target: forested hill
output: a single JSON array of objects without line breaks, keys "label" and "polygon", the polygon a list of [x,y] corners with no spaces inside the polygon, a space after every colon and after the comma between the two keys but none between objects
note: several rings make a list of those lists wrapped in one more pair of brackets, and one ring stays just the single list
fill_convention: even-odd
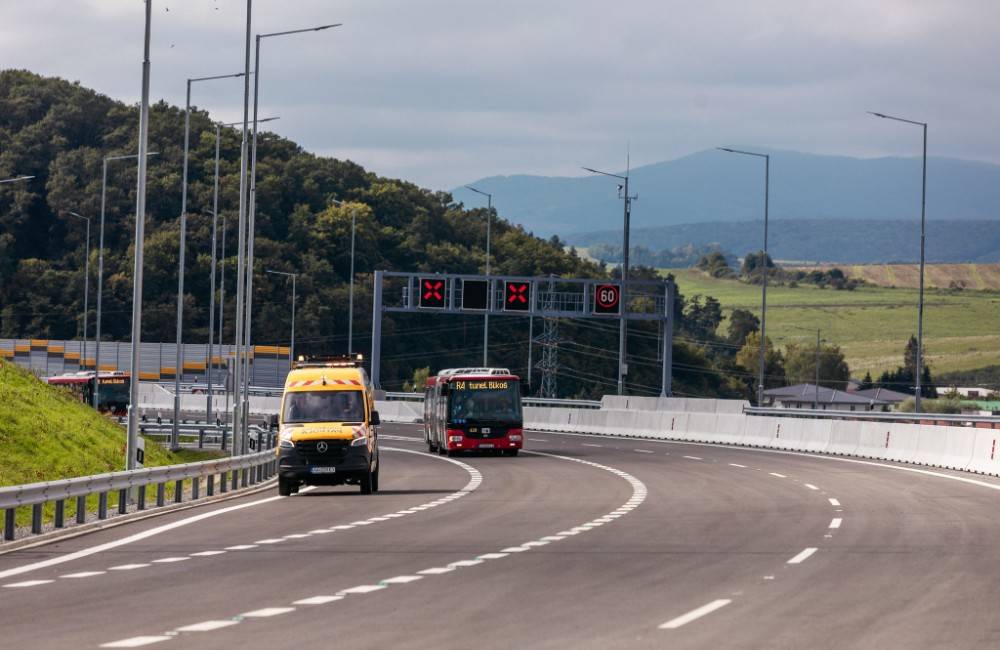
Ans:
[{"label": "forested hill", "polygon": [[[383,178],[351,162],[314,156],[292,141],[265,132],[259,137],[253,333],[256,344],[288,343],[290,295],[285,279],[264,273],[265,268],[298,273],[297,348],[304,352],[333,353],[346,351],[350,228],[352,208],[358,217],[355,349],[366,351],[370,343],[372,269],[474,273],[483,271],[486,211],[457,205],[450,194],[422,189],[405,181]],[[82,333],[85,242],[84,223],[68,214],[70,210],[92,218],[90,327],[93,332],[102,159],[137,152],[138,109],[72,83],[26,71],[0,71],[0,176],[35,175],[31,182],[0,186],[0,337],[74,338]],[[143,337],[153,342],[174,340],[183,141],[183,110],[160,102],[150,112],[149,149],[160,154],[149,159]],[[203,110],[192,113],[187,264],[185,280],[185,342],[207,342],[215,124]],[[398,388],[415,368],[480,362],[482,319],[406,315],[386,322],[383,375],[387,388]],[[109,163],[106,211],[103,332],[108,339],[129,339],[136,170],[134,160]],[[499,218],[492,228],[493,273],[593,277],[605,275],[605,270],[563,249],[561,241],[540,239]],[[563,335],[587,346],[590,356],[562,354],[561,395],[599,394],[613,386],[617,327],[566,330]],[[220,213],[227,220],[225,341],[233,341],[235,227],[238,193],[240,132],[222,129]],[[528,319],[500,318],[491,328],[492,361],[525,372],[527,364]],[[638,360],[632,376],[637,392],[658,392],[658,365],[653,358],[646,373]],[[721,380],[705,373],[692,375],[688,391],[714,394]],[[633,355],[656,357],[654,334],[645,349],[639,337]],[[705,359],[679,350],[680,357],[700,368]],[[334,196],[348,205],[331,207]]]}]

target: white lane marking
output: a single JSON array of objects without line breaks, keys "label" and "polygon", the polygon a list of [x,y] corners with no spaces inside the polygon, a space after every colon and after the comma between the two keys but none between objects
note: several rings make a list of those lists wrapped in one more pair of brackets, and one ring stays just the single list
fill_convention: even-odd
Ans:
[{"label": "white lane marking", "polygon": [[419,571],[417,573],[425,575],[437,575],[451,572],[455,570],[455,567],[435,567]]},{"label": "white lane marking", "polygon": [[769,475],[779,478],[787,478],[787,476],[779,473],[773,472],[769,472]]},{"label": "white lane marking", "polygon": [[829,498],[828,500],[831,506],[837,507],[841,506],[841,503],[835,498]]},{"label": "white lane marking", "polygon": [[528,440],[536,442],[549,442],[545,439],[529,438]]},{"label": "white lane marking", "polygon": [[819,490],[819,488],[813,484],[807,483],[803,485],[809,489],[814,490]]},{"label": "white lane marking", "polygon": [[718,599],[680,616],[670,620],[660,625],[658,629],[676,629],[718,610],[732,602],[730,599]]},{"label": "white lane marking", "polygon": [[267,618],[291,612],[296,609],[292,607],[271,607],[269,608],[264,608],[243,613],[240,616],[244,618]]},{"label": "white lane marking", "polygon": [[524,552],[530,550],[529,547],[523,546],[518,546],[514,547],[508,547],[500,550],[501,552],[508,553],[515,553]]},{"label": "white lane marking", "polygon": [[309,532],[310,535],[314,535],[327,534],[333,532],[331,529],[315,529]]},{"label": "white lane marking", "polygon": [[347,595],[352,594],[365,594],[387,588],[385,585],[361,585],[340,591],[337,594]]},{"label": "white lane marking", "polygon": [[225,547],[226,550],[238,551],[239,550],[247,550],[252,549],[258,546],[254,544],[244,544],[242,545],[237,545],[233,546]]},{"label": "white lane marking", "polygon": [[104,644],[99,647],[110,648],[130,648],[139,647],[172,639],[174,637],[168,636],[140,636]]},{"label": "white lane marking", "polygon": [[422,579],[422,576],[406,575],[402,575],[380,581],[381,584],[405,584],[416,581]]},{"label": "white lane marking", "polygon": [[289,539],[301,539],[309,537],[312,534],[308,533],[298,533],[294,534],[285,535],[284,539],[288,540]]},{"label": "white lane marking", "polygon": [[340,595],[321,595],[294,601],[293,604],[298,605],[321,605],[343,599],[344,597]]},{"label": "white lane marking", "polygon": [[74,579],[90,577],[107,573],[104,571],[83,571],[85,572],[80,572],[62,575],[60,578]]},{"label": "white lane marking", "polygon": [[267,545],[280,543],[286,540],[282,538],[269,538],[265,539],[258,540],[253,544],[260,545]]},{"label": "white lane marking", "polygon": [[655,453],[654,451],[642,449],[634,449],[635,452],[640,453],[652,454]]},{"label": "white lane marking", "polygon": [[186,626],[175,629],[178,632],[201,632],[212,631],[238,624],[238,621],[232,620],[211,620]]},{"label": "white lane marking", "polygon": [[107,569],[113,571],[124,571],[137,569],[152,566],[148,563],[134,563],[132,564],[128,564],[113,566]]},{"label": "white lane marking", "polygon": [[186,561],[191,558],[187,556],[178,556],[176,557],[170,557],[153,560],[152,559],[152,563],[174,563],[179,562]]},{"label": "white lane marking", "polygon": [[830,529],[837,529],[841,527],[842,522],[842,518],[833,518],[830,523],[829,526]]},{"label": "white lane marking", "polygon": [[684,455],[683,458],[693,460],[704,460],[700,457],[687,455]]},{"label": "white lane marking", "polygon": [[747,468],[747,466],[745,465],[734,463],[729,463],[730,466],[740,468]]},{"label": "white lane marking", "polygon": [[595,447],[602,447],[604,446],[600,444],[586,443],[582,443],[582,446]]},{"label": "white lane marking", "polygon": [[40,579],[38,580],[32,580],[15,583],[12,583],[3,585],[4,588],[23,588],[47,584],[54,582],[54,580],[46,579]]},{"label": "white lane marking", "polygon": [[805,549],[787,561],[787,564],[799,564],[803,562],[819,550],[815,547],[810,547]]},{"label": "white lane marking", "polygon": [[477,559],[486,560],[500,559],[509,555],[509,553],[497,552],[488,553],[477,556]]},{"label": "white lane marking", "polygon": [[207,557],[224,554],[228,551],[222,550],[209,550],[207,551],[203,551],[190,554],[193,557]]},{"label": "white lane marking", "polygon": [[456,567],[456,568],[474,566],[483,563],[483,560],[474,559],[476,560],[462,560],[449,563],[449,566]]}]

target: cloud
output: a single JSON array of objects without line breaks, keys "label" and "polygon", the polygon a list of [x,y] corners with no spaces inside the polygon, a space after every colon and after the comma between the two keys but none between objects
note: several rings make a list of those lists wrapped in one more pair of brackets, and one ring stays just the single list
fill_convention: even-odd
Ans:
[{"label": "cloud", "polygon": [[[576,174],[580,165],[622,168],[627,141],[638,163],[662,160],[732,141],[808,151],[860,155],[918,155],[916,134],[866,116],[864,110],[894,112],[930,122],[933,154],[1000,161],[1000,135],[995,127],[1000,101],[997,30],[1000,25],[1000,2],[974,0],[953,3],[915,0],[758,0],[754,2],[631,0],[610,3],[593,0],[421,0],[298,0],[294,2],[255,1],[254,31],[277,31],[343,21],[335,30],[270,39],[262,43],[261,112],[283,116],[274,129],[315,152],[352,158],[375,171],[443,190],[485,175],[519,173]],[[91,0],[87,2],[0,0],[0,63],[66,77],[133,104],[139,98],[143,0]],[[243,66],[245,3],[240,0],[154,0],[152,95],[181,105],[186,78],[240,71]],[[196,85],[193,102],[228,122],[241,117],[242,84],[234,79]]]}]

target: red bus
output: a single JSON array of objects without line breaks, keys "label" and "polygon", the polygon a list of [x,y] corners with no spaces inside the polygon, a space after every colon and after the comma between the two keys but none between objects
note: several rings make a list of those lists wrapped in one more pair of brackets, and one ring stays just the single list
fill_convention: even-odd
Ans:
[{"label": "red bus", "polygon": [[516,456],[523,444],[523,420],[519,378],[503,368],[455,368],[441,371],[427,380],[424,402],[424,420],[425,440],[430,451],[452,456],[462,451],[482,451],[488,453]]},{"label": "red bus", "polygon": [[[100,402],[97,408],[99,412],[116,416],[126,416],[130,395],[130,374],[126,372],[101,372],[96,379],[99,384],[98,398]],[[94,401],[95,373],[90,370],[45,378],[48,384],[67,387],[79,400],[93,407]]]}]

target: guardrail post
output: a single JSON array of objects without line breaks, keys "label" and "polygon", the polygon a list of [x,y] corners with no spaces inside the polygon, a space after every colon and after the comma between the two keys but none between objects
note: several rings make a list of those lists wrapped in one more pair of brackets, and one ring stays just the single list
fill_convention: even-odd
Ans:
[{"label": "guardrail post", "polygon": [[176,480],[175,483],[175,488],[174,503],[181,503],[183,499],[183,480]]},{"label": "guardrail post", "polygon": [[43,503],[37,503],[32,505],[32,517],[31,530],[32,534],[40,534],[42,531],[42,513]]},{"label": "guardrail post", "polygon": [[16,508],[8,508],[5,510],[4,527],[4,539],[7,541],[13,541],[15,537]]},{"label": "guardrail post", "polygon": [[205,432],[204,428],[200,428],[199,431],[198,448],[203,450],[204,446],[204,442]]},{"label": "guardrail post", "polygon": [[214,474],[209,474],[206,479],[206,492],[209,497],[214,496],[214,488],[215,478]]},{"label": "guardrail post", "polygon": [[240,477],[240,487],[244,487],[244,488],[248,486],[248,473],[246,468],[242,468],[239,473]]},{"label": "guardrail post", "polygon": [[137,495],[137,510],[144,510],[146,503],[146,486],[144,485],[138,488]]},{"label": "guardrail post", "polygon": [[157,483],[156,503],[156,507],[160,507],[164,506],[165,502],[165,483]]},{"label": "guardrail post", "polygon": [[220,475],[220,493],[225,493],[228,491],[227,472],[223,471]]},{"label": "guardrail post", "polygon": [[86,522],[87,512],[86,496],[78,496],[76,500],[76,524],[82,524]]},{"label": "guardrail post", "polygon": [[63,528],[65,524],[65,501],[61,499],[55,502],[55,513],[54,524],[55,528]]},{"label": "guardrail post", "polygon": [[99,492],[98,514],[98,518],[102,520],[106,519],[107,517],[108,496],[107,492]]},{"label": "guardrail post", "polygon": [[239,470],[234,469],[231,473],[231,489],[235,491],[239,488],[239,474],[240,474]]},{"label": "guardrail post", "polygon": [[192,480],[192,500],[196,500],[199,498],[200,484],[200,477],[194,477]]},{"label": "guardrail post", "polygon": [[128,505],[129,497],[129,488],[123,488],[118,491],[118,514],[126,514]]}]

